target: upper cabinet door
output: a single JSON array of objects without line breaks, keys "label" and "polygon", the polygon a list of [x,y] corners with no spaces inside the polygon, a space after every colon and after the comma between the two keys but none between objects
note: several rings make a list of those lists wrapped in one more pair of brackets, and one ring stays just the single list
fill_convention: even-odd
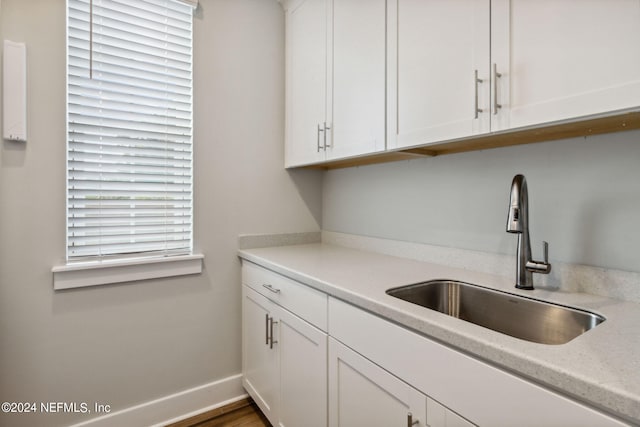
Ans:
[{"label": "upper cabinet door", "polygon": [[385,102],[386,0],[334,0],[333,5],[333,36],[332,75],[332,101],[330,105],[331,129],[327,134],[331,147],[327,152],[328,158],[341,158],[385,150]]},{"label": "upper cabinet door", "polygon": [[490,59],[490,0],[394,0],[389,3],[388,53],[388,144],[390,148],[410,146],[469,136],[489,131]]},{"label": "upper cabinet door", "polygon": [[286,108],[286,166],[302,165],[321,161],[325,159],[325,131],[327,95],[327,65],[329,0],[301,0],[289,2],[286,15],[286,49],[287,53]]},{"label": "upper cabinet door", "polygon": [[611,112],[640,105],[640,0],[492,0],[492,63],[496,64],[498,74],[495,104],[500,106],[492,124],[492,130],[521,127]]}]

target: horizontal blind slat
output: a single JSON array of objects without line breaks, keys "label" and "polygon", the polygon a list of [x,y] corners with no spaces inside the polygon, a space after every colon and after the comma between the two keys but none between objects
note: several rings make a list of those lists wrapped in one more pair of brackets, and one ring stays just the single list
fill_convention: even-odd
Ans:
[{"label": "horizontal blind slat", "polygon": [[191,152],[191,145],[189,140],[183,141],[176,141],[172,140],[147,138],[143,139],[134,137],[127,135],[115,136],[91,131],[90,129],[85,128],[83,129],[76,129],[69,132],[70,142],[74,143],[83,144],[119,146],[135,149],[135,148],[160,149],[166,148],[166,150],[175,151]]},{"label": "horizontal blind slat", "polygon": [[[144,88],[150,88],[167,94],[188,95],[191,84],[191,77],[190,70],[173,67],[168,63],[152,63],[146,62],[141,59],[130,59],[109,55],[104,55],[94,52],[91,63],[89,52],[79,51],[74,49],[69,58],[69,68],[73,75],[84,79],[81,85],[90,86],[99,86],[104,82],[114,82],[118,84],[133,84],[140,85]],[[93,79],[89,79],[89,69],[93,71]],[[168,76],[169,71],[172,75]]]},{"label": "horizontal blind slat", "polygon": [[[117,20],[113,20],[107,17],[102,17],[102,19],[90,21],[89,15],[88,11],[84,11],[73,9],[69,12],[69,34],[77,35],[91,31],[93,25],[94,34],[104,35],[114,38],[116,37],[133,41],[141,45],[147,45],[153,47],[166,46],[168,49],[180,52],[187,52],[191,50],[191,45],[186,31],[165,31],[169,28],[160,31],[139,26],[132,22],[127,23]],[[88,40],[89,37],[82,37],[83,40]]]},{"label": "horizontal blind slat", "polygon": [[145,70],[157,72],[163,68],[174,71],[177,76],[186,76],[191,68],[189,63],[190,53],[182,53],[156,48],[154,53],[151,48],[143,46],[129,45],[129,49],[121,48],[115,43],[109,45],[109,40],[96,39],[90,45],[73,37],[69,38],[69,57],[86,68],[89,64],[90,52],[94,63],[94,67],[104,64],[108,64],[112,66],[131,66],[133,70]]},{"label": "horizontal blind slat", "polygon": [[123,121],[131,123],[136,127],[140,124],[157,125],[174,128],[186,129],[187,134],[191,129],[191,122],[190,118],[179,118],[172,115],[168,111],[164,114],[150,114],[139,111],[133,106],[128,106],[122,109],[112,108],[107,108],[99,106],[80,105],[69,102],[69,114],[73,116],[80,116],[85,119],[90,118],[100,121],[106,120],[117,121]]},{"label": "horizontal blind slat", "polygon": [[85,81],[88,77],[88,73],[81,74],[75,74],[71,71],[68,76],[69,86],[69,93],[79,96],[100,96],[106,99],[124,102],[130,102],[149,103],[153,105],[175,105],[179,106],[183,109],[188,109],[191,105],[191,93],[170,93],[166,91],[160,92],[151,88],[147,88],[102,80],[97,84],[89,86]]},{"label": "horizontal blind slat", "polygon": [[[93,0],[93,10],[94,18],[108,17],[112,19],[142,27],[162,32],[167,31],[172,31],[184,33],[186,38],[189,33],[192,25],[191,19],[192,13],[177,10],[171,11],[163,11],[159,9],[154,9],[154,4],[136,0],[132,1],[126,0],[122,2],[114,0],[103,1],[99,0]],[[89,16],[90,8],[89,0],[75,1],[70,6],[70,11],[72,10],[79,13],[84,12]]]},{"label": "horizontal blind slat", "polygon": [[189,85],[179,85],[171,82],[167,82],[150,79],[143,79],[128,75],[112,73],[94,68],[94,80],[89,79],[88,68],[84,69],[78,68],[70,64],[70,75],[79,78],[72,82],[78,86],[84,86],[97,89],[103,92],[108,91],[111,85],[115,85],[126,88],[131,88],[136,91],[153,91],[157,97],[167,99],[185,99],[190,97]]},{"label": "horizontal blind slat", "polygon": [[121,217],[114,216],[107,218],[86,217],[73,219],[73,225],[74,229],[86,229],[99,226],[118,227],[122,227],[135,225],[142,226],[159,226],[190,225],[191,223],[189,215],[185,214],[184,215],[162,216],[153,216]]},{"label": "horizontal blind slat", "polygon": [[162,103],[149,103],[146,99],[141,102],[133,102],[128,100],[112,99],[94,96],[90,94],[84,95],[69,93],[69,108],[73,108],[74,110],[81,111],[85,108],[95,108],[105,109],[108,111],[121,111],[134,112],[152,117],[161,116],[167,116],[171,118],[185,120],[190,123],[191,119],[190,111],[184,109],[180,109],[180,104],[166,101]]},{"label": "horizontal blind slat", "polygon": [[101,123],[97,124],[90,120],[81,116],[76,115],[70,118],[69,125],[75,129],[92,128],[92,129],[99,128],[107,135],[115,137],[127,136],[132,138],[136,138],[157,140],[162,137],[166,137],[169,141],[180,141],[189,140],[191,135],[180,131],[185,129],[171,129],[173,132],[165,132],[158,126],[145,125],[139,124],[136,129],[136,126],[115,120],[105,120]]},{"label": "horizontal blind slat", "polygon": [[135,173],[138,171],[143,174],[153,173],[154,174],[160,173],[166,169],[168,174],[172,175],[176,173],[183,175],[191,175],[191,159],[188,157],[168,157],[164,158],[150,155],[121,154],[104,152],[92,152],[85,150],[75,150],[71,149],[69,153],[69,171],[80,171],[97,172],[101,171],[110,172]]}]

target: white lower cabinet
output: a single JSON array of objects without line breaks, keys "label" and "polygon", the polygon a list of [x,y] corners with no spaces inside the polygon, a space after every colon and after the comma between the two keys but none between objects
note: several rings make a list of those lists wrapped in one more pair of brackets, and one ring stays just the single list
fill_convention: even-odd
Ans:
[{"label": "white lower cabinet", "polygon": [[[390,373],[450,409],[445,414],[445,419],[455,412],[477,426],[506,427],[517,426],[548,427],[563,426],[618,427],[627,425],[601,412],[448,347],[382,318],[337,299],[329,298],[329,333],[332,338],[338,340],[376,365],[382,367]],[[445,424],[435,424],[431,427],[441,425],[466,425],[447,420]]]},{"label": "white lower cabinet", "polygon": [[379,427],[397,426],[434,427],[468,427],[473,425],[457,415],[349,348],[330,337],[329,342],[329,427],[351,427],[356,426]]},{"label": "white lower cabinet", "polygon": [[277,412],[279,396],[277,384],[278,372],[278,353],[270,346],[269,335],[270,318],[273,318],[275,305],[265,297],[243,285],[243,335],[242,339],[243,347],[243,384],[267,418],[272,419],[277,419]]},{"label": "white lower cabinet", "polygon": [[[302,426],[317,427],[327,427],[327,334],[291,312],[271,299],[245,284],[243,288],[243,339],[243,385],[273,426],[292,427]],[[272,273],[253,267],[252,275],[246,275],[243,268],[243,281],[246,276],[253,277],[256,272],[264,274],[262,285],[272,285],[264,288],[266,294],[272,293],[286,303],[288,291],[295,293],[292,282],[280,287],[271,284]],[[325,308],[324,312],[326,317],[326,295],[324,295]],[[300,283],[296,285],[313,291]]]},{"label": "white lower cabinet", "polygon": [[562,426],[601,427],[621,427],[627,424],[587,405],[456,350],[376,315],[244,260],[242,273],[243,385],[274,427],[366,427],[409,426],[425,427],[514,426],[549,427]]}]

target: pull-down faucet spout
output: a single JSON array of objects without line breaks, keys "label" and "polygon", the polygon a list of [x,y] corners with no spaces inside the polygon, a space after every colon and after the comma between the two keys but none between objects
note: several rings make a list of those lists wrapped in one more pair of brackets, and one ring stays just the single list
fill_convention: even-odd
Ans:
[{"label": "pull-down faucet spout", "polygon": [[544,262],[534,261],[532,259],[529,232],[528,203],[528,192],[526,180],[524,176],[519,174],[514,177],[512,182],[510,194],[510,200],[506,230],[508,233],[514,233],[518,234],[518,243],[516,261],[516,288],[529,290],[534,289],[533,284],[533,273],[549,274],[551,266],[548,262],[548,243],[543,241],[544,255]]}]

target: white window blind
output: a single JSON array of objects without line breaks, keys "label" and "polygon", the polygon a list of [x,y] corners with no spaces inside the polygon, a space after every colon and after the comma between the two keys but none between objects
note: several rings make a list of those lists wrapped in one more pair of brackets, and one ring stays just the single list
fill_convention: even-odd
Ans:
[{"label": "white window blind", "polygon": [[192,6],[173,0],[68,0],[68,146],[67,169],[67,257],[69,261],[92,258],[178,254],[191,253],[192,244]]}]

